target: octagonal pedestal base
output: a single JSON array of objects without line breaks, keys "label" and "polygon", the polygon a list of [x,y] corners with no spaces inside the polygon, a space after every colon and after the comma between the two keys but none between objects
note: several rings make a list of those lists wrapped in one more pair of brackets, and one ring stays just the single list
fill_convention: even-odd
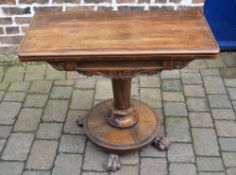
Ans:
[{"label": "octagonal pedestal base", "polygon": [[121,153],[139,149],[152,142],[155,138],[159,129],[159,123],[160,117],[146,104],[138,100],[131,100],[131,104],[133,105],[136,112],[139,118],[138,122],[133,126],[126,128],[121,128],[115,127],[109,124],[107,120],[108,116],[110,115],[113,104],[113,100],[107,100],[98,104],[89,112],[87,116],[84,120],[84,130],[89,139],[98,146],[106,150],[107,151]]}]

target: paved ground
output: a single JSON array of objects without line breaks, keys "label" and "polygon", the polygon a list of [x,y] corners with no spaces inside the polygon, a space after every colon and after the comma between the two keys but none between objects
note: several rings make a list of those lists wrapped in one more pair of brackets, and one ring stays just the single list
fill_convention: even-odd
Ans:
[{"label": "paved ground", "polygon": [[[107,175],[101,165],[108,155],[94,147],[86,138],[82,129],[78,128],[75,123],[78,115],[82,115],[97,102],[112,97],[110,82],[104,78],[84,77],[75,73],[58,72],[46,64],[4,66],[0,67],[0,171],[0,175],[75,175],[79,174],[86,175]],[[215,61],[194,61],[186,68],[180,71],[163,72],[158,76],[134,78],[132,93],[134,98],[138,98],[150,104],[162,114],[161,135],[167,135],[172,142],[172,146],[168,153],[160,153],[150,146],[139,152],[121,156],[121,160],[123,165],[122,170],[113,174],[130,175],[160,175],[164,174],[187,175],[236,175],[236,169],[236,53],[224,53]]]}]

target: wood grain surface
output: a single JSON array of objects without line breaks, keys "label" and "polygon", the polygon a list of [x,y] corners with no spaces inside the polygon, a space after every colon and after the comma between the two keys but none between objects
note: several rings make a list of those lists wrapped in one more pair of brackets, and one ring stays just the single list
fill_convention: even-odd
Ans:
[{"label": "wood grain surface", "polygon": [[84,130],[89,139],[97,145],[102,148],[109,151],[114,152],[118,152],[120,153],[139,149],[152,142],[155,137],[156,137],[159,130],[160,119],[159,115],[155,112],[146,104],[138,100],[132,99],[131,103],[134,107],[134,109],[137,113],[139,117],[139,122],[135,125],[131,127],[125,128],[118,128],[111,125],[107,122],[107,118],[108,118],[110,114],[110,110],[113,105],[113,100],[107,100],[102,102],[98,104],[90,111],[85,119],[84,124]]},{"label": "wood grain surface", "polygon": [[202,12],[197,10],[192,11],[160,11],[156,12],[138,11],[100,11],[98,12],[94,11],[52,12],[39,12],[35,14],[27,34],[21,44],[18,55],[22,61],[69,61],[74,60],[79,61],[83,61],[97,60],[97,58],[102,61],[115,59],[121,57],[127,60],[131,60],[135,58],[150,59],[155,60],[164,58],[160,56],[176,56],[187,57],[191,59],[195,56],[206,58],[218,53],[219,49]]}]

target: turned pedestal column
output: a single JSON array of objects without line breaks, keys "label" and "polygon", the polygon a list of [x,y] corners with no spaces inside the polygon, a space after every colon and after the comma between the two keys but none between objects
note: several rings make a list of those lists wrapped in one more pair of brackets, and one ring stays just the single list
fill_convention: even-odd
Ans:
[{"label": "turned pedestal column", "polygon": [[85,132],[91,141],[100,147],[110,151],[119,153],[138,149],[148,144],[154,140],[157,134],[159,127],[159,115],[154,112],[151,107],[144,103],[138,100],[131,99],[131,78],[123,79],[120,78],[116,79],[111,79],[112,83],[113,93],[114,98],[102,102],[96,105],[88,114],[84,121],[84,126]]},{"label": "turned pedestal column", "polygon": [[115,127],[121,128],[125,128],[135,126],[133,125],[137,124],[139,118],[137,113],[134,109],[134,107],[131,103],[130,94],[131,96],[131,79],[112,79],[112,84],[114,100],[113,106],[111,110],[111,112],[107,119],[108,123]]}]

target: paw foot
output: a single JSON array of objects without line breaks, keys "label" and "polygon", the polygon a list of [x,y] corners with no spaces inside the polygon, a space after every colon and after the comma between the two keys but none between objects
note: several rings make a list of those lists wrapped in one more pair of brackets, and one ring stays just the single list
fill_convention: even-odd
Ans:
[{"label": "paw foot", "polygon": [[165,137],[159,137],[155,138],[152,144],[154,147],[160,151],[165,151],[169,149],[170,147],[170,141]]},{"label": "paw foot", "polygon": [[83,125],[85,117],[81,117],[80,115],[79,119],[76,120],[76,122],[77,126],[82,127],[83,127]]},{"label": "paw foot", "polygon": [[119,155],[115,154],[110,154],[108,158],[104,163],[104,167],[106,170],[114,172],[120,169],[121,167],[120,161],[119,159]]}]

